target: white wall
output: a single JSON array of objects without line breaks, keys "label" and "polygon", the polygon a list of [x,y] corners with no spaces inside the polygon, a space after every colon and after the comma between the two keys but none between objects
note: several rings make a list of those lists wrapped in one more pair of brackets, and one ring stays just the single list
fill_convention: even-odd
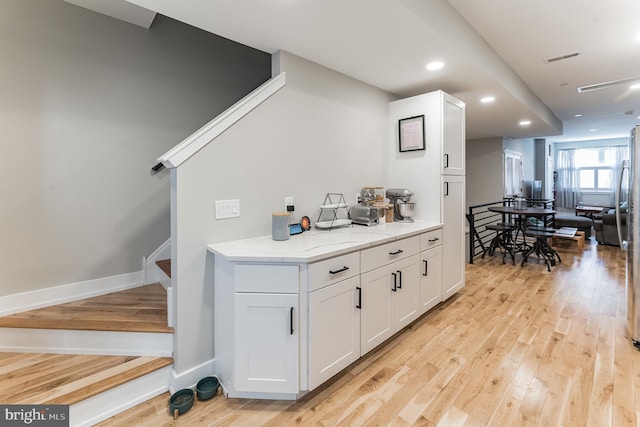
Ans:
[{"label": "white wall", "polygon": [[150,253],[169,237],[169,179],[166,173],[151,178],[149,171],[157,157],[270,77],[270,56],[159,15],[150,31],[58,0],[3,0],[0,4],[0,113],[1,145],[4,156],[0,173],[0,192],[2,199],[0,222],[2,275],[0,296],[141,270],[141,258]]},{"label": "white wall", "polygon": [[[294,196],[297,216],[308,215],[314,223],[327,192],[341,192],[351,199],[363,186],[386,185],[386,150],[388,134],[388,105],[391,95],[373,87],[298,57],[282,52],[274,57],[274,72],[287,72],[287,85],[179,167],[171,170],[174,199],[172,200],[173,258],[176,262],[174,273],[177,286],[177,321],[174,347],[175,369],[178,377],[199,366],[206,365],[213,357],[213,257],[207,254],[206,246],[210,243],[271,234],[271,213],[282,210],[284,196]],[[214,200],[240,199],[240,218],[214,220]]]},{"label": "white wall", "polygon": [[[414,195],[411,200],[417,203],[414,218],[441,222],[441,193],[433,189],[440,189],[442,125],[442,93],[437,91],[400,100],[389,104],[389,143],[387,149],[387,155],[390,160],[389,181],[389,187],[409,189]],[[425,115],[425,150],[405,152],[399,152],[398,139],[398,128],[400,119],[411,117]]]}]

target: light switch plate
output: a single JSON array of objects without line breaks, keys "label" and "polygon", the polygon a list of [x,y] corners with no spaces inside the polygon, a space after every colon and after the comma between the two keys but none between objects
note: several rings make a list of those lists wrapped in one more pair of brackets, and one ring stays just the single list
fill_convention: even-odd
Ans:
[{"label": "light switch plate", "polygon": [[230,200],[215,200],[215,211],[216,219],[220,219],[231,218],[240,216],[240,204],[239,199],[234,199]]}]

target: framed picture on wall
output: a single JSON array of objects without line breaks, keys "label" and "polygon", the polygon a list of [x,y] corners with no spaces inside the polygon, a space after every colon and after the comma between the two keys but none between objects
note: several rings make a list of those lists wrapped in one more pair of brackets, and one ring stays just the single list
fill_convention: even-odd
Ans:
[{"label": "framed picture on wall", "polygon": [[410,151],[425,150],[425,132],[424,115],[420,115],[399,120],[399,151],[402,152]]}]

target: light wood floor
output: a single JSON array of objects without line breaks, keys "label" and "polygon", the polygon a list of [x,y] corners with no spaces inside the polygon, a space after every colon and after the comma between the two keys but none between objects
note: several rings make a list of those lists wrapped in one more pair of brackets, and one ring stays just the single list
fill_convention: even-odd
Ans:
[{"label": "light wood floor", "polygon": [[172,333],[173,329],[167,326],[167,299],[166,292],[160,284],[153,284],[123,291],[44,308],[24,312],[0,318],[0,327],[25,328],[112,331],[168,333]]},{"label": "light wood floor", "polygon": [[498,256],[467,266],[467,284],[462,292],[415,322],[412,326],[357,362],[317,390],[296,402],[232,399],[218,396],[209,401],[196,403],[193,409],[174,422],[167,410],[168,393],[160,396],[104,422],[102,426],[227,426],[343,425],[446,426],[640,426],[640,353],[630,344],[625,327],[624,257],[619,249],[591,243],[580,257],[563,251],[563,262],[547,274],[546,267],[533,261],[523,267],[502,264]]},{"label": "light wood floor", "polygon": [[171,364],[174,359],[153,357],[76,355],[27,353],[0,353],[0,404],[63,404],[70,405]]}]

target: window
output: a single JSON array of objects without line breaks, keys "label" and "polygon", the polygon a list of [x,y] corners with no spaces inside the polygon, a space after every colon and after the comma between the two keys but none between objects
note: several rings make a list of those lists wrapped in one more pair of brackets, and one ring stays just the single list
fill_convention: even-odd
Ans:
[{"label": "window", "polygon": [[558,149],[556,163],[557,181],[555,185],[555,196],[558,206],[571,208],[581,201],[584,194],[593,193],[606,194],[610,205],[614,203],[615,190],[618,184],[618,177],[622,160],[629,159],[629,147],[623,144],[618,146],[609,146],[582,148],[574,148]]},{"label": "window", "polygon": [[578,176],[579,180],[578,184],[581,191],[612,191],[614,186],[613,171],[616,166],[617,153],[615,152],[620,147],[598,147],[600,148],[575,149],[575,167],[578,172]]}]

